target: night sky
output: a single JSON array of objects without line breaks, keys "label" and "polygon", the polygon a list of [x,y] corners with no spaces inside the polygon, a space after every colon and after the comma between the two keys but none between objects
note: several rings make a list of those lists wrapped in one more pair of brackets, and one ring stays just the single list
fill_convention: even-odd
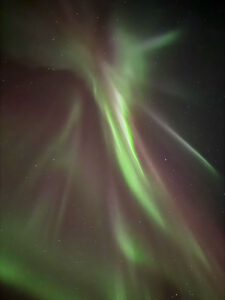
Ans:
[{"label": "night sky", "polygon": [[0,225],[0,281],[1,299],[48,300],[220,300],[225,298],[224,247],[224,174],[224,98],[224,19],[222,4],[191,1],[118,1],[90,0],[22,1],[3,1],[1,8],[1,123],[0,156],[1,178]]}]

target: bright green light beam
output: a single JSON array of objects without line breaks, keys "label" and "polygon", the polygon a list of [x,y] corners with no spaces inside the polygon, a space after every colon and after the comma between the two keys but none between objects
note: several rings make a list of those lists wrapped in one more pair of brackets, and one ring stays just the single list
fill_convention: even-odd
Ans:
[{"label": "bright green light beam", "polygon": [[213,174],[217,176],[219,176],[219,174],[215,168],[196,150],[186,141],[174,130],[167,124],[163,121],[157,116],[151,112],[145,107],[143,110],[146,113],[159,125],[168,133],[178,142],[196,158],[202,165],[204,165],[207,170]]}]

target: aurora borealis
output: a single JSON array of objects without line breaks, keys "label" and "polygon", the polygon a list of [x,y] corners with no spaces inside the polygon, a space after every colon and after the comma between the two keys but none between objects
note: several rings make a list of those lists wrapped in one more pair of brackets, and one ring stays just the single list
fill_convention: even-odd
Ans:
[{"label": "aurora borealis", "polygon": [[65,300],[222,300],[225,294],[223,221],[224,213],[223,171],[222,110],[222,82],[224,78],[221,35],[220,8],[207,7],[201,11],[191,5],[174,4],[166,5],[127,1],[57,1],[5,1],[2,7],[1,111],[1,141],[0,278],[2,293],[6,299]]}]

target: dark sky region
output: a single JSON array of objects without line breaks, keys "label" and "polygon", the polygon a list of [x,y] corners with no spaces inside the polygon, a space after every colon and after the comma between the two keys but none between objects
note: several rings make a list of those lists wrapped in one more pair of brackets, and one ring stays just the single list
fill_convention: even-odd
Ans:
[{"label": "dark sky region", "polygon": [[224,13],[222,2],[172,1],[71,1],[3,1],[1,5],[1,137],[0,160],[1,173],[0,228],[0,281],[1,299],[46,300],[222,300],[224,296],[224,174]]}]

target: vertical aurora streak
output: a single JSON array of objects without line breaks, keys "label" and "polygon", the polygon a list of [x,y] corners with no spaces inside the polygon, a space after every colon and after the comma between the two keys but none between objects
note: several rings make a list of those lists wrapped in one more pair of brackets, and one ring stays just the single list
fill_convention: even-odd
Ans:
[{"label": "vertical aurora streak", "polygon": [[[50,13],[58,20],[53,24],[46,16],[41,18],[33,10],[28,24],[23,11],[17,14],[6,9],[4,21],[9,18],[12,25],[6,27],[10,33],[8,38],[3,37],[3,51],[6,56],[31,72],[49,71],[55,73],[65,72],[75,86],[68,93],[64,91],[59,95],[52,93],[50,97],[51,109],[46,112],[42,107],[37,127],[27,126],[29,118],[26,103],[18,113],[18,120],[9,109],[3,116],[2,140],[8,142],[1,148],[5,159],[2,176],[7,192],[2,193],[1,215],[0,282],[5,285],[41,300],[164,300],[171,299],[222,300],[224,293],[223,283],[224,277],[221,254],[215,253],[211,243],[223,247],[223,241],[217,229],[205,229],[216,235],[208,241],[203,239],[190,218],[190,211],[195,210],[191,204],[186,216],[182,204],[187,198],[184,192],[175,194],[173,188],[169,186],[159,162],[152,153],[154,152],[145,141],[135,114],[141,115],[163,129],[170,143],[182,146],[188,156],[200,166],[201,170],[214,180],[219,180],[220,174],[203,156],[151,109],[145,98],[153,73],[151,68],[152,56],[159,51],[165,51],[181,40],[183,32],[179,29],[170,31],[143,40],[123,26],[111,22],[103,30],[94,11],[86,11],[81,4],[74,12],[68,2],[64,4],[59,2],[57,6],[62,16],[56,10]],[[18,153],[21,146],[25,150],[22,162],[26,167],[21,168],[19,158],[15,165],[11,159]],[[33,28],[41,26],[35,35],[30,33],[29,23]],[[8,173],[9,168],[16,177],[11,183]],[[22,38],[23,43],[18,46],[17,35]],[[32,122],[36,122],[36,116],[31,114]],[[38,52],[33,49],[38,41]],[[53,86],[53,90],[59,91],[59,86]],[[37,90],[37,94],[41,96],[44,91]],[[158,143],[150,136],[151,143]],[[53,97],[60,100],[56,111],[57,101]],[[2,97],[7,100],[7,94]]]}]

